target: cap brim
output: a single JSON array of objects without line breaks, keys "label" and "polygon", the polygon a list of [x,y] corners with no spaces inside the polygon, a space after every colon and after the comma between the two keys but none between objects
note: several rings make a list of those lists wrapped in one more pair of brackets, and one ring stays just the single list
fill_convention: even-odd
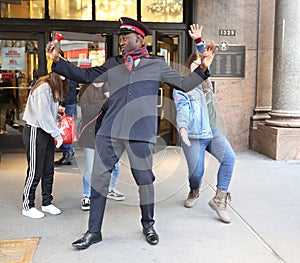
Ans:
[{"label": "cap brim", "polygon": [[119,31],[118,34],[119,35],[127,34],[134,33],[141,36],[143,39],[144,37],[144,36],[134,30],[127,29],[123,29]]},{"label": "cap brim", "polygon": [[132,33],[136,33],[137,35],[137,32],[133,30],[125,29],[124,30],[120,30],[118,33],[118,35],[127,34]]}]

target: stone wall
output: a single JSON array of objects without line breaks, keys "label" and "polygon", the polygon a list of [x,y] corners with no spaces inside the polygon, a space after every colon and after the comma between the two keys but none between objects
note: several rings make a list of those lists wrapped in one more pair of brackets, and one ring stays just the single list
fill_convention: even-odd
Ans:
[{"label": "stone wall", "polygon": [[[219,44],[223,41],[227,41],[231,45],[244,45],[246,48],[245,71],[245,79],[233,79],[227,78],[225,79],[215,78],[215,88],[219,122],[218,123],[219,128],[224,132],[234,149],[249,149],[249,138],[250,118],[253,114],[255,106],[256,95],[257,61],[258,34],[259,0],[235,0],[231,1],[215,0],[208,0],[206,1],[198,0],[198,7],[197,14],[198,18],[196,22],[203,25],[203,37],[206,42],[214,41]],[[219,29],[232,29],[236,31],[236,36],[219,36]]]}]

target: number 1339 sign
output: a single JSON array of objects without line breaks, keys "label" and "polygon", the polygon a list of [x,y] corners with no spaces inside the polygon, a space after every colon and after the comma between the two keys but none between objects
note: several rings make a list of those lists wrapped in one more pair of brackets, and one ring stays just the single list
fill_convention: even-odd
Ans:
[{"label": "number 1339 sign", "polygon": [[236,35],[236,31],[231,29],[223,29],[219,30],[219,35],[222,36],[234,36]]}]

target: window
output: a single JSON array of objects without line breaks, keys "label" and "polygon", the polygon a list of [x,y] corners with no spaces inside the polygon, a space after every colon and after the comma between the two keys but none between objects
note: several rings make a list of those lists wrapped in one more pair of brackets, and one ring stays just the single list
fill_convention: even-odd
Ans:
[{"label": "window", "polygon": [[169,22],[182,23],[183,21],[183,0],[150,0],[152,1],[146,0],[141,0],[141,9],[142,21],[145,22]]},{"label": "window", "polygon": [[[138,17],[137,12],[137,2],[141,1],[141,18],[143,22],[168,22],[183,23],[183,0],[95,0],[95,19],[99,21],[117,21],[121,16],[131,17],[135,19]],[[49,0],[49,13],[50,19],[79,20],[92,20],[92,13],[93,7],[92,0]],[[18,18],[41,19],[45,18],[45,0],[0,0],[0,18]]]},{"label": "window", "polygon": [[105,62],[106,56],[106,49],[105,42],[80,41],[76,40],[61,40],[61,48],[64,52],[64,55],[66,59],[75,65],[82,68],[87,68],[101,65]]},{"label": "window", "polygon": [[14,3],[2,3],[0,4],[1,18],[25,18],[40,19],[44,18],[45,7],[44,4],[44,0],[24,0],[20,1],[16,0],[17,1],[6,1],[9,2],[16,2]]},{"label": "window", "polygon": [[137,0],[97,0],[95,1],[96,9],[96,20],[109,21],[117,21],[121,17],[131,17],[136,19],[137,15]]},{"label": "window", "polygon": [[15,105],[12,105],[7,115],[7,125],[9,133],[15,134],[19,132],[11,128],[19,129],[18,121],[22,120],[22,115],[24,111],[28,95],[28,86],[37,78],[38,60],[38,43],[36,40],[16,39],[4,40],[0,38],[0,85],[1,87],[12,91],[16,100]]},{"label": "window", "polygon": [[92,0],[49,0],[49,11],[50,19],[55,19],[76,20],[92,20]]}]

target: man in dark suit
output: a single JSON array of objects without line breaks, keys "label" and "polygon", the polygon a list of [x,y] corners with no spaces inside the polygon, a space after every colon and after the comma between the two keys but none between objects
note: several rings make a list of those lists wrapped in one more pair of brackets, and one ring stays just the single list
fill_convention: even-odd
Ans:
[{"label": "man in dark suit", "polygon": [[71,79],[81,83],[108,82],[110,93],[109,106],[96,137],[96,147],[92,179],[91,205],[88,230],[83,237],[71,244],[78,249],[84,249],[102,240],[101,230],[105,207],[111,171],[122,154],[126,150],[130,162],[132,174],[139,188],[141,219],[144,234],[148,243],[152,245],[158,244],[159,237],[154,228],[154,191],[153,182],[155,178],[152,169],[152,157],[157,131],[157,96],[161,81],[174,85],[179,89],[187,91],[192,89],[199,84],[209,76],[208,67],[211,63],[216,52],[213,44],[208,44],[200,66],[187,77],[183,77],[166,63],[163,58],[149,55],[147,50],[143,43],[143,38],[150,34],[150,30],[143,24],[130,18],[124,17],[120,19],[119,44],[123,55],[110,58],[101,66],[93,67],[89,69],[81,69],[59,58],[58,49],[54,41],[48,43],[47,48],[50,57],[53,61],[52,70]]}]

